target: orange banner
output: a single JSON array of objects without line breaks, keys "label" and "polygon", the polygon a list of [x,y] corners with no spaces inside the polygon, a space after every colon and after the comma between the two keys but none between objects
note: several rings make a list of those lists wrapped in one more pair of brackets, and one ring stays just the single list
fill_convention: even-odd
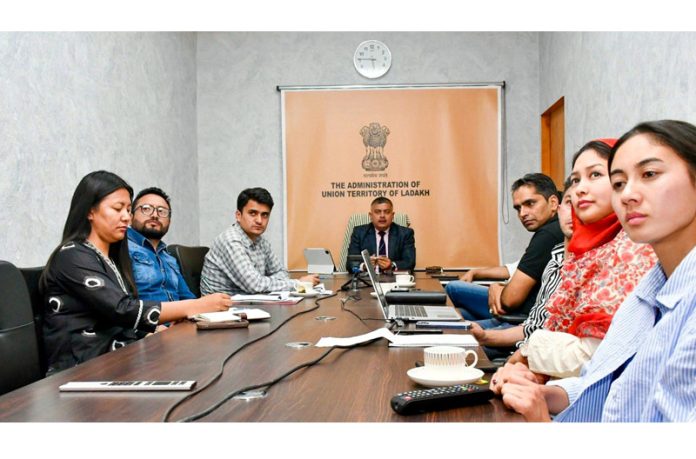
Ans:
[{"label": "orange banner", "polygon": [[500,132],[499,87],[457,87],[452,88],[304,90],[283,91],[284,117],[284,154],[286,186],[286,259],[290,270],[307,269],[302,250],[307,247],[323,247],[330,250],[339,270],[345,261],[339,259],[349,217],[354,213],[367,213],[374,197],[385,196],[393,201],[395,212],[407,214],[415,234],[417,253],[417,268],[434,265],[450,268],[499,265],[498,225]]}]

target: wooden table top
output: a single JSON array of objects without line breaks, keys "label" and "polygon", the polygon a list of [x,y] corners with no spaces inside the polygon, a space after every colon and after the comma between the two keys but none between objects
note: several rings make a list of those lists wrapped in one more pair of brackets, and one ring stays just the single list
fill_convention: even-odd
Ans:
[{"label": "wooden table top", "polygon": [[[187,396],[189,392],[87,393],[60,393],[57,386],[69,381],[132,380],[196,380],[199,388],[218,373],[225,358],[245,343],[268,333],[293,314],[315,307],[314,299],[306,298],[295,306],[251,306],[267,310],[272,316],[269,321],[256,322],[245,328],[199,331],[193,323],[183,322],[125,347],[19,389],[0,397],[0,421],[161,421],[165,413],[175,402]],[[318,364],[298,371],[270,388],[265,398],[250,400],[229,400],[202,421],[344,421],[395,422],[451,421],[466,422],[521,421],[522,417],[506,409],[498,398],[481,405],[403,417],[393,412],[389,403],[392,395],[420,387],[407,378],[406,371],[423,359],[423,348],[389,348],[385,339],[352,349],[336,349]],[[220,379],[173,410],[170,420],[175,421],[202,411],[236,390],[275,379],[292,368],[320,357],[328,349],[311,346],[299,349],[285,346],[293,341],[315,343],[322,337],[338,337],[359,335],[383,326],[384,322],[376,320],[361,320],[341,308],[346,292],[339,291],[337,296],[321,300],[317,309],[295,317],[272,335],[248,347],[229,360]],[[381,317],[376,300],[369,295],[370,289],[361,289],[361,301],[346,301],[345,306],[363,319]],[[432,290],[440,289],[439,282],[420,274],[417,281],[420,288]],[[326,287],[338,289],[347,278],[338,276],[324,281]],[[485,354],[479,349],[480,362],[486,362]],[[327,315],[334,320],[320,319]]]}]

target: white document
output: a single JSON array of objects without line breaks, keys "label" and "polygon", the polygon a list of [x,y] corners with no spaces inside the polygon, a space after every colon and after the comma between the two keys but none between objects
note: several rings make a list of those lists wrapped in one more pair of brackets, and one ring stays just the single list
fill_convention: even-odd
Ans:
[{"label": "white document", "polygon": [[380,338],[384,338],[390,341],[390,346],[399,347],[423,347],[443,345],[474,347],[478,346],[478,342],[473,335],[457,334],[453,334],[433,335],[429,334],[417,335],[396,335],[386,328],[381,328],[365,334],[352,337],[341,338],[331,337],[322,337],[315,345],[316,347],[351,346]]},{"label": "white document", "polygon": [[195,320],[201,320],[213,322],[232,321],[237,321],[241,320],[239,314],[243,313],[247,315],[247,320],[257,320],[270,318],[270,314],[266,311],[258,309],[230,308],[228,311],[212,312],[198,314],[192,317]]},{"label": "white document", "polygon": [[473,335],[467,334],[424,334],[420,335],[394,335],[394,339],[390,339],[390,347],[419,347],[442,346],[473,347],[478,346],[478,342]]},{"label": "white document", "polygon": [[264,302],[282,301],[290,299],[292,292],[286,291],[284,292],[272,292],[265,294],[236,294],[230,297],[232,301],[266,301]]},{"label": "white document", "polygon": [[231,300],[238,303],[249,304],[259,303],[260,304],[271,304],[275,303],[282,304],[296,304],[302,300],[303,296],[293,296],[291,292],[270,292],[272,293],[250,295],[238,294],[231,296]]}]

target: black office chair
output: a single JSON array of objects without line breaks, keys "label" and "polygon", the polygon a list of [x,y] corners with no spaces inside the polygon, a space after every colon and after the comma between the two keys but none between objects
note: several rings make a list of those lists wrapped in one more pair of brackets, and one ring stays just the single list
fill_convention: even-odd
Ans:
[{"label": "black office chair", "polygon": [[37,338],[31,303],[28,291],[21,273],[13,264],[0,260],[0,395],[41,379],[44,375],[41,371]]},{"label": "black office chair", "polygon": [[44,267],[32,267],[30,268],[19,268],[20,271],[24,278],[28,291],[31,303],[36,331],[37,341],[39,348],[39,358],[42,376],[46,374],[47,368],[47,359],[45,353],[43,334],[44,312],[44,299],[39,289],[39,281]]},{"label": "black office chair", "polygon": [[527,315],[517,314],[505,314],[503,315],[494,315],[494,319],[495,318],[500,321],[509,323],[514,325],[518,325],[523,323],[527,319]]},{"label": "black office chair", "polygon": [[205,256],[210,248],[203,246],[197,246],[191,247],[173,244],[166,247],[168,252],[177,259],[183,276],[192,293],[197,297],[201,297],[200,288],[200,280]]}]

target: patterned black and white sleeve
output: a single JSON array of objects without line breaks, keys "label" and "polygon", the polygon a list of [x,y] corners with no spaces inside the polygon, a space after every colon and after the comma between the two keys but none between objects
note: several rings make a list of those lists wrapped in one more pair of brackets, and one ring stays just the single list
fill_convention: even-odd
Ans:
[{"label": "patterned black and white sleeve", "polygon": [[85,304],[92,308],[94,313],[101,316],[107,321],[124,328],[149,332],[153,332],[158,324],[161,310],[161,303],[153,301],[145,301],[134,298],[131,294],[124,292],[110,268],[90,249],[77,243],[72,246],[68,244],[57,253],[54,262],[55,273],[57,282],[61,284],[66,291],[78,298]]}]

